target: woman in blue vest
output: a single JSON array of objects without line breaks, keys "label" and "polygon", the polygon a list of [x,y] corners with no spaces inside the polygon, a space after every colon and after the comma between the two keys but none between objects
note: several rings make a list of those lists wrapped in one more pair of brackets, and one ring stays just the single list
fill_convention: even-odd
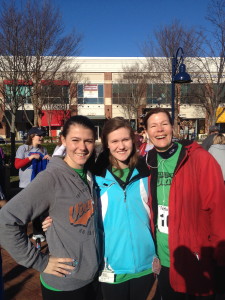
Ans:
[{"label": "woman in blue vest", "polygon": [[152,268],[153,260],[156,260],[154,244],[150,229],[150,209],[148,205],[148,181],[149,171],[143,159],[138,155],[135,144],[135,136],[129,122],[121,118],[117,117],[107,121],[102,132],[102,143],[103,151],[98,158],[96,165],[96,180],[98,187],[100,199],[100,205],[102,216],[104,243],[104,266],[100,278],[104,300],[127,300],[146,299],[151,289],[154,282],[154,276]]}]

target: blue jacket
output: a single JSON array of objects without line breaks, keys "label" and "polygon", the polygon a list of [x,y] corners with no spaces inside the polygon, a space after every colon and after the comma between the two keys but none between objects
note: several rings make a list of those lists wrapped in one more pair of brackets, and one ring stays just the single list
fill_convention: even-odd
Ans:
[{"label": "blue jacket", "polygon": [[131,170],[126,183],[115,177],[109,169],[105,170],[101,176],[96,176],[96,180],[99,187],[99,194],[100,198],[103,223],[104,237],[104,252],[105,266],[114,271],[115,274],[124,274],[137,273],[148,269],[152,267],[152,261],[155,254],[155,248],[150,229],[150,213],[148,205],[148,179],[149,171],[144,162],[140,159],[139,163],[134,170]]},{"label": "blue jacket", "polygon": [[[32,168],[31,181],[36,177],[38,173],[46,169],[47,165],[49,161],[47,159],[43,159],[45,155],[41,154],[43,153],[38,153],[40,155],[40,159],[33,159],[32,162]],[[34,154],[37,152],[30,152],[30,155]]]}]

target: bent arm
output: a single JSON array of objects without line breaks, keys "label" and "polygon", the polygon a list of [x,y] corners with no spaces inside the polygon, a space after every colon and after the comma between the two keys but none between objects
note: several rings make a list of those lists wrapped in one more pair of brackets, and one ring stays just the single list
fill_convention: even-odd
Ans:
[{"label": "bent arm", "polygon": [[18,263],[26,267],[31,267],[41,272],[47,267],[49,256],[38,251],[29,239],[24,230],[24,226],[30,221],[34,219],[48,209],[54,197],[54,185],[52,177],[47,172],[43,172],[38,176],[26,188],[9,201],[0,211],[0,243]]},{"label": "bent arm", "polygon": [[15,161],[14,165],[16,169],[19,169],[24,167],[30,163],[30,159],[28,157],[24,159],[22,159],[16,158]]}]

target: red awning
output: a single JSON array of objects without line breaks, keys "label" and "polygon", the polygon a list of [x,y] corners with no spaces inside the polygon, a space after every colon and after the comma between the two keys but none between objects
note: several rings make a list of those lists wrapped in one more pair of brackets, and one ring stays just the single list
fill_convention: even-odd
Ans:
[{"label": "red awning", "polygon": [[54,81],[50,80],[41,80],[41,84],[44,85],[52,85],[65,86],[69,86],[69,81],[65,80],[52,80]]},{"label": "red awning", "polygon": [[52,126],[63,126],[64,122],[64,120],[69,118],[71,113],[69,110],[65,111],[61,110],[46,110],[42,112],[41,126],[49,126],[49,122],[51,125]]},{"label": "red awning", "polygon": [[[32,80],[27,80],[29,81],[23,80],[17,80],[17,84],[16,82],[17,85],[22,85],[29,86],[33,85],[33,84]],[[13,84],[13,80],[4,80],[3,83],[7,85],[11,85]]]},{"label": "red awning", "polygon": [[[44,85],[50,85],[65,86],[69,86],[70,84],[71,83],[67,80],[41,80],[41,84]],[[17,85],[29,85],[27,86],[33,85],[33,84],[32,80],[17,80]],[[7,85],[11,85],[13,84],[13,80],[4,80],[3,83]]]}]

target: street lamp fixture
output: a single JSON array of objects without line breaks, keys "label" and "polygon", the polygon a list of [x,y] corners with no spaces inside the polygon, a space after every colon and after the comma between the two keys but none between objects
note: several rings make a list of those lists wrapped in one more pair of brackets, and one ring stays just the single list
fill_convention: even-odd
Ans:
[{"label": "street lamp fixture", "polygon": [[[180,47],[179,47],[176,52],[176,55],[172,57],[172,77],[171,84],[172,82],[171,91],[171,102],[172,120],[174,123],[175,113],[175,83],[180,83],[180,84],[184,83],[188,83],[192,82],[190,75],[186,72],[186,67],[184,63],[184,57],[183,59],[184,52],[182,48]],[[178,61],[178,58],[179,52],[181,52],[179,59]],[[179,67],[179,72],[177,72],[178,70]]]}]

